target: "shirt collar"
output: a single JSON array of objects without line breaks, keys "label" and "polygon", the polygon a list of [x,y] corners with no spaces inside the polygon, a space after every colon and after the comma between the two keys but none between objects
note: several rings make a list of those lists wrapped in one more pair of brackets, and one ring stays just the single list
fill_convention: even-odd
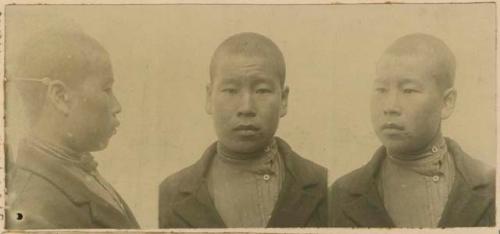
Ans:
[{"label": "shirt collar", "polygon": [[432,175],[438,173],[445,173],[442,166],[445,162],[445,158],[448,154],[446,142],[443,137],[440,137],[432,143],[432,144],[427,150],[416,155],[388,155],[387,159],[389,163],[397,165],[400,167],[414,171],[417,173],[425,175]]},{"label": "shirt collar", "polygon": [[231,156],[224,148],[218,141],[217,145],[217,156],[221,158],[223,160],[230,163],[235,163],[240,164],[238,163],[248,164],[256,161],[260,161],[262,160],[267,161],[272,160],[273,157],[278,153],[278,149],[277,144],[275,139],[273,138],[271,142],[263,151],[250,156],[246,158],[241,158],[241,159],[235,156]]},{"label": "shirt collar", "polygon": [[97,163],[93,157],[90,153],[79,153],[72,150],[66,147],[52,143],[34,136],[29,136],[26,140],[28,144],[30,144],[34,147],[51,155],[57,158],[71,163],[89,173],[95,172],[97,167]]},{"label": "shirt collar", "polygon": [[274,174],[279,173],[279,157],[278,147],[276,141],[273,139],[270,145],[259,155],[246,159],[239,159],[226,155],[220,148],[220,143],[217,147],[218,149],[216,155],[216,160],[220,161],[223,164],[232,168],[242,171],[246,171],[251,173],[262,174]]}]

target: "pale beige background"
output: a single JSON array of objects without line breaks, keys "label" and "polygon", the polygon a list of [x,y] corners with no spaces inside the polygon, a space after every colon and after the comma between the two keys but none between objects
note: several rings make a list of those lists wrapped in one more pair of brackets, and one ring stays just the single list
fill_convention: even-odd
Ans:
[{"label": "pale beige background", "polygon": [[[379,144],[371,128],[368,109],[370,87],[375,62],[381,52],[396,38],[408,33],[419,32],[430,33],[442,38],[456,54],[458,62],[457,79],[459,98],[454,116],[445,123],[445,133],[460,142],[465,150],[486,162],[495,165],[495,119],[495,9],[493,4],[444,4],[440,5],[374,5],[258,6],[254,5],[228,6],[189,5],[123,6],[9,6],[6,13],[7,41],[6,47],[8,68],[23,42],[34,32],[52,25],[65,25],[69,27],[80,27],[103,44],[112,56],[116,81],[115,92],[123,107],[123,112],[119,115],[122,125],[106,150],[94,154],[100,163],[99,169],[123,196],[135,213],[143,228],[157,228],[157,214],[158,184],[167,176],[196,161],[207,146],[215,140],[211,119],[204,111],[205,85],[208,79],[208,66],[211,55],[218,44],[234,33],[249,31],[261,33],[273,39],[283,51],[287,64],[287,81],[291,89],[289,113],[281,122],[278,135],[287,140],[298,153],[329,168],[332,180],[366,162]],[[14,90],[7,89],[7,139],[13,148],[24,131],[22,109]]]}]

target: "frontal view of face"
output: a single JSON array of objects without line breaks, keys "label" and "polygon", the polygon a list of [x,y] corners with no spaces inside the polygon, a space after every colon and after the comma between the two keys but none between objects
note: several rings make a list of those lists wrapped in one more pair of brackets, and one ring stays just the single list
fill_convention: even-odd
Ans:
[{"label": "frontal view of face", "polygon": [[432,72],[435,66],[424,56],[412,56],[402,55],[386,54],[380,59],[377,69],[377,77],[375,81],[371,101],[371,116],[374,129],[377,135],[389,152],[396,153],[410,153],[418,151],[427,146],[434,138],[439,133],[442,116],[442,109],[444,105],[444,100],[443,93],[439,87]]},{"label": "frontal view of face", "polygon": [[251,153],[259,151],[267,147],[277,129],[280,117],[286,115],[286,108],[287,90],[283,88],[273,62],[260,56],[252,56],[236,54],[220,57],[213,73],[213,80],[209,87],[209,94],[207,106],[207,112],[213,116],[216,132],[220,143],[229,150],[238,153]]}]

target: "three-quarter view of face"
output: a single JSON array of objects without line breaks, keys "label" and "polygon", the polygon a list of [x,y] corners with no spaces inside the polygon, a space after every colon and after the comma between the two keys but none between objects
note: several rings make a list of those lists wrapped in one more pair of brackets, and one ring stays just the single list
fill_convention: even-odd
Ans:
[{"label": "three-quarter view of face", "polygon": [[[396,153],[415,153],[427,146],[435,137],[440,137],[441,120],[447,118],[451,113],[455,99],[454,92],[449,85],[440,80],[451,79],[446,72],[447,67],[441,65],[450,61],[445,61],[444,55],[436,57],[428,53],[420,52],[418,47],[428,47],[428,50],[434,51],[434,45],[427,41],[434,40],[417,34],[402,39],[384,53],[378,62],[376,69],[376,77],[374,81],[371,100],[371,117],[374,130],[379,138],[389,151]],[[446,48],[439,48],[443,52]]]},{"label": "three-quarter view of face", "polygon": [[[233,36],[220,46],[213,59],[211,70],[211,82],[207,88],[207,113],[213,116],[215,128],[219,141],[230,151],[238,153],[253,153],[267,147],[277,129],[280,118],[286,115],[287,108],[288,88],[284,86],[284,63],[281,53],[271,41],[256,34],[248,33]],[[248,51],[248,47],[255,47],[263,44],[261,51]]]}]

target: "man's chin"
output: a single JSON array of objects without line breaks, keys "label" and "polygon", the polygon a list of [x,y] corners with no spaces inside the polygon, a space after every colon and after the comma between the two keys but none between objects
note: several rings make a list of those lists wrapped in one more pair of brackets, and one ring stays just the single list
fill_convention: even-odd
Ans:
[{"label": "man's chin", "polygon": [[91,148],[90,152],[101,151],[107,148],[107,147],[109,143],[109,139],[105,139],[107,140],[104,140],[100,142],[99,142],[94,146],[96,147],[92,147],[92,150]]},{"label": "man's chin", "polygon": [[267,147],[263,142],[257,141],[238,141],[234,142],[234,141],[228,144],[224,144],[228,149],[236,153],[247,154],[251,154],[262,151]]},{"label": "man's chin", "polygon": [[385,142],[384,145],[388,153],[393,154],[413,154],[417,149],[415,148],[415,144],[411,144],[411,143],[405,141],[395,142],[391,141],[393,142]]}]

